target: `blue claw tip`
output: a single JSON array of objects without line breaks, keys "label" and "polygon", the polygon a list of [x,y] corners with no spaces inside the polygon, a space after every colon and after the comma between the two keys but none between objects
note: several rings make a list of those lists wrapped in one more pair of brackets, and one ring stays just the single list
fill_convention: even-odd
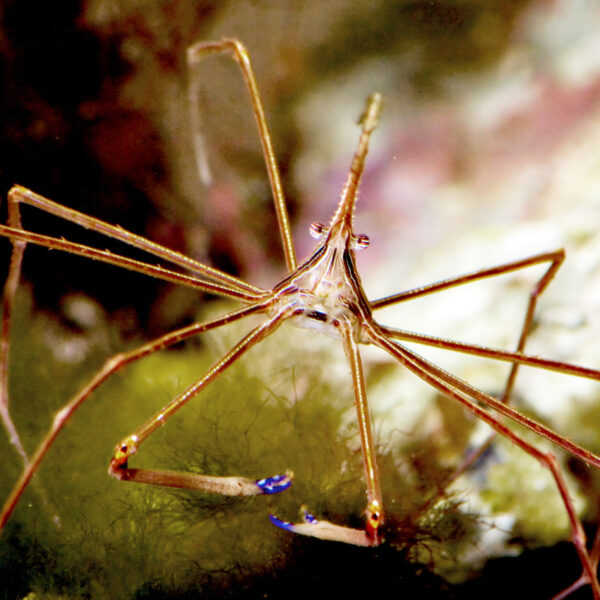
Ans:
[{"label": "blue claw tip", "polygon": [[[270,515],[269,517],[272,524],[278,527],[288,531],[295,532],[296,530],[297,524],[286,521],[280,519],[274,515]],[[314,516],[305,510],[303,510],[303,519],[305,523],[315,525],[319,522]]]},{"label": "blue claw tip", "polygon": [[285,474],[261,479],[256,481],[256,485],[261,489],[262,493],[267,494],[273,494],[281,492],[285,490],[291,486],[292,480],[289,474]]},{"label": "blue claw tip", "polygon": [[280,519],[274,515],[269,515],[270,520],[272,524],[278,527],[288,531],[292,531],[293,533],[294,524],[290,522],[284,521]]}]

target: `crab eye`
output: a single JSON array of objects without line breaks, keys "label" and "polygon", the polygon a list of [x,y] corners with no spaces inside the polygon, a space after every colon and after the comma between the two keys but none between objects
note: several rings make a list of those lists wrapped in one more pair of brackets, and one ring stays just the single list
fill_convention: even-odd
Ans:
[{"label": "crab eye", "polygon": [[318,239],[322,238],[327,229],[323,223],[317,222],[313,222],[310,226],[310,233],[313,238]]},{"label": "crab eye", "polygon": [[356,250],[361,250],[366,248],[370,245],[370,240],[368,236],[364,234],[360,234],[353,237],[352,242],[352,248]]}]

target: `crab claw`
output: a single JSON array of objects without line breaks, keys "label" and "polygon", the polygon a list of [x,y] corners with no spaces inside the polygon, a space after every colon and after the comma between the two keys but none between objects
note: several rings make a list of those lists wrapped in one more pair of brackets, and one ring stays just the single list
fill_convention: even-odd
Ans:
[{"label": "crab claw", "polygon": [[274,515],[270,515],[270,520],[273,525],[290,532],[313,537],[324,540],[337,541],[358,546],[377,546],[379,542],[376,538],[369,537],[366,531],[337,525],[327,521],[319,521],[303,507],[303,521],[298,523],[294,523],[282,520]]},{"label": "crab claw", "polygon": [[256,486],[261,490],[261,493],[270,495],[281,492],[287,489],[292,485],[293,473],[289,471],[284,474],[278,475],[271,477],[265,478],[255,481]]}]

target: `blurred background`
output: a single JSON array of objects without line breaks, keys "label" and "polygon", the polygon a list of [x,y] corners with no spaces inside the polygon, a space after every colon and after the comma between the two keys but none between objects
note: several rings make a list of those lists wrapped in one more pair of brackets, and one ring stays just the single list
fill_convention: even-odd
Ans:
[{"label": "blurred background", "polygon": [[[105,0],[46,2],[6,0],[0,4],[0,105],[0,194],[3,199],[16,182],[59,202],[116,224],[262,286],[272,286],[284,275],[285,267],[260,145],[248,99],[234,61],[211,57],[189,72],[185,48],[200,40],[236,37],[249,48],[283,178],[299,259],[306,257],[314,244],[307,231],[312,220],[327,221],[335,207],[358,136],[357,121],[369,93],[381,91],[385,104],[362,182],[356,230],[370,236],[372,245],[358,257],[367,296],[372,299],[443,278],[564,246],[568,259],[543,298],[528,349],[534,354],[600,367],[600,6],[593,0],[443,0],[435,2],[381,0],[367,3],[301,0],[291,3],[261,1]],[[28,248],[23,273],[28,316],[22,318],[21,340],[62,327],[49,344],[57,362],[92,363],[90,345],[103,356],[190,322],[214,300],[147,278],[42,249]],[[509,348],[516,344],[527,295],[542,271],[533,270],[421,301],[418,306],[382,311],[382,322],[436,335]],[[524,371],[516,392],[524,407],[591,449],[600,450],[597,385],[569,378]],[[385,357],[367,352],[378,435],[385,441],[399,429],[412,432],[424,422],[440,427],[435,394],[387,376]],[[126,253],[121,247],[37,212],[23,209],[26,228]],[[497,392],[506,369],[476,365],[459,357],[439,358],[442,364],[490,392]],[[454,588],[422,575],[420,597],[466,597],[493,590],[498,581]],[[399,559],[378,556],[379,566],[343,555],[325,580],[337,581],[338,573],[366,563],[385,581]],[[200,86],[201,132],[191,131],[187,88],[190,77]],[[146,597],[166,595],[167,583],[144,587]],[[197,164],[207,160],[212,183],[201,182]],[[398,396],[419,398],[419,408],[398,407]],[[202,135],[207,156],[196,156],[192,136]],[[8,266],[11,245],[2,241],[0,268]],[[595,522],[597,509],[581,500],[588,522]],[[535,586],[526,597],[548,597],[552,593]],[[577,576],[576,560],[573,575],[553,588],[555,594]],[[6,598],[24,597],[32,587],[26,585]],[[584,477],[588,498],[599,485]],[[536,583],[540,579],[528,562],[524,572]],[[38,438],[47,426],[39,419],[34,426]],[[44,315],[46,322],[31,325],[31,315]],[[482,559],[495,552],[478,549]]]}]

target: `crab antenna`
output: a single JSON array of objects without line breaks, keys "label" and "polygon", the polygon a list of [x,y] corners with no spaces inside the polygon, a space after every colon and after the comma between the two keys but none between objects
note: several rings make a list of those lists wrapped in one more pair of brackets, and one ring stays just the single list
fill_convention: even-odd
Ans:
[{"label": "crab antenna", "polygon": [[345,220],[350,226],[353,223],[354,211],[357,195],[358,186],[363,172],[371,134],[377,126],[382,105],[382,98],[380,93],[374,93],[368,99],[366,108],[359,122],[363,125],[357,148],[355,152],[345,185],[336,211],[330,222],[330,229],[335,223]]}]

